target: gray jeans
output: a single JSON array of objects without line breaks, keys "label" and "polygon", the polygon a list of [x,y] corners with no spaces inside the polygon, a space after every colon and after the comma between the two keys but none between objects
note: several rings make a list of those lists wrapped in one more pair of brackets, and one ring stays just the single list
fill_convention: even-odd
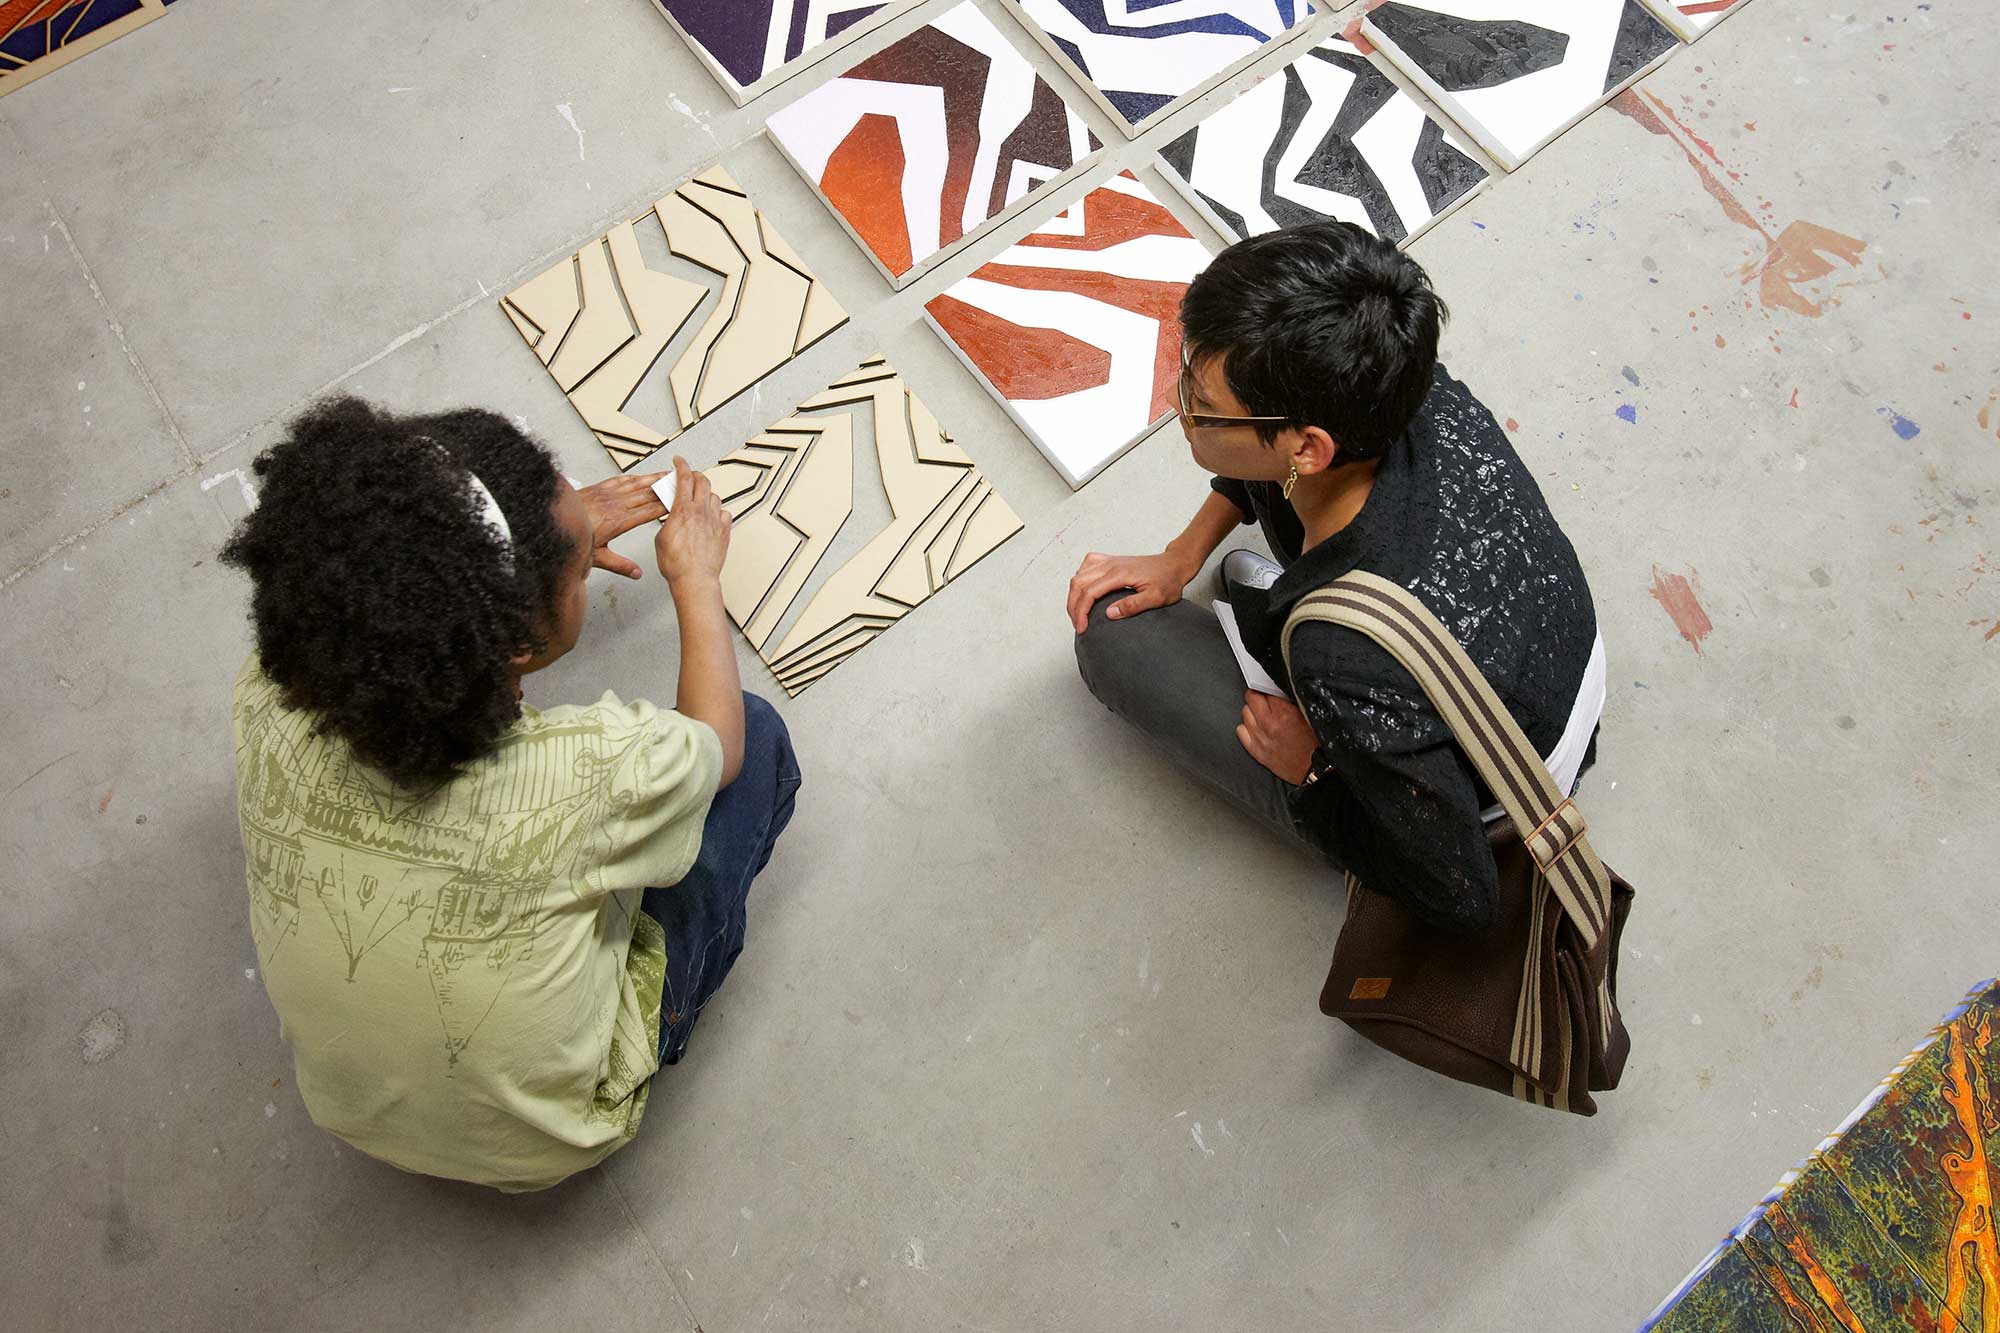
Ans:
[{"label": "gray jeans", "polygon": [[1117,621],[1105,618],[1107,607],[1130,594],[1130,589],[1111,593],[1093,606],[1087,632],[1075,638],[1081,679],[1101,703],[1133,726],[1188,774],[1208,785],[1292,846],[1339,867],[1332,855],[1294,825],[1288,798],[1292,788],[1250,756],[1235,734],[1246,701],[1242,676],[1221,627],[1203,597]]}]

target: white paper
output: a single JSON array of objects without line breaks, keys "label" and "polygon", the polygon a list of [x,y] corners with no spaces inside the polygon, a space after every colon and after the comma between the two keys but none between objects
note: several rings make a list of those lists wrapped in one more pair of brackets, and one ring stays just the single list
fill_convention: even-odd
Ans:
[{"label": "white paper", "polygon": [[1217,600],[1212,603],[1212,610],[1220,623],[1246,685],[1253,691],[1281,698],[1289,698],[1287,694],[1246,649],[1231,605],[1225,601]]},{"label": "white paper", "polygon": [[677,474],[670,471],[652,485],[652,489],[666,509],[671,513],[676,495]]}]

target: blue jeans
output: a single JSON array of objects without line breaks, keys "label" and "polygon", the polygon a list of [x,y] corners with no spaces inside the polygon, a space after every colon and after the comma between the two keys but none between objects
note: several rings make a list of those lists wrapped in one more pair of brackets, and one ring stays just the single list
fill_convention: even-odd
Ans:
[{"label": "blue jeans", "polygon": [[677,1064],[702,1009],[719,988],[744,945],[746,895],[792,816],[801,775],[784,722],[768,701],[745,693],[745,757],[737,779],[718,793],[706,817],[700,851],[692,869],[676,886],[646,890],[640,908],[664,927],[668,968],[662,998],[660,1064]]}]

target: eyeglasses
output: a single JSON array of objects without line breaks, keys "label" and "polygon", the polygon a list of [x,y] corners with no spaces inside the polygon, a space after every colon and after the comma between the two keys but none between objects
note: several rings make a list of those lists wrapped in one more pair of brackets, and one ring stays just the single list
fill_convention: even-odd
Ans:
[{"label": "eyeglasses", "polygon": [[1280,426],[1289,424],[1290,418],[1271,416],[1234,416],[1194,412],[1192,407],[1193,389],[1193,376],[1190,346],[1184,341],[1181,350],[1181,366],[1178,384],[1178,409],[1181,422],[1185,429],[1210,428],[1228,428],[1259,425]]}]

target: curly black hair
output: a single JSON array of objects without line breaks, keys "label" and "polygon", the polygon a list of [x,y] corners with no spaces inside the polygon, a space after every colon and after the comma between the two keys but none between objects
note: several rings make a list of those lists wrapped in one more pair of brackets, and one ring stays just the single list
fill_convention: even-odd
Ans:
[{"label": "curly black hair", "polygon": [[[346,740],[360,760],[406,786],[440,781],[487,752],[520,716],[508,663],[521,651],[538,651],[575,547],[553,516],[559,476],[553,456],[495,412],[467,409],[432,415],[397,415],[350,396],[319,402],[291,423],[287,436],[254,461],[259,502],[223,549],[221,560],[251,576],[254,634],[263,670],[279,688],[286,706],[315,713],[321,730]],[[512,532],[511,555],[484,519],[467,473],[475,474],[494,496]]]}]

